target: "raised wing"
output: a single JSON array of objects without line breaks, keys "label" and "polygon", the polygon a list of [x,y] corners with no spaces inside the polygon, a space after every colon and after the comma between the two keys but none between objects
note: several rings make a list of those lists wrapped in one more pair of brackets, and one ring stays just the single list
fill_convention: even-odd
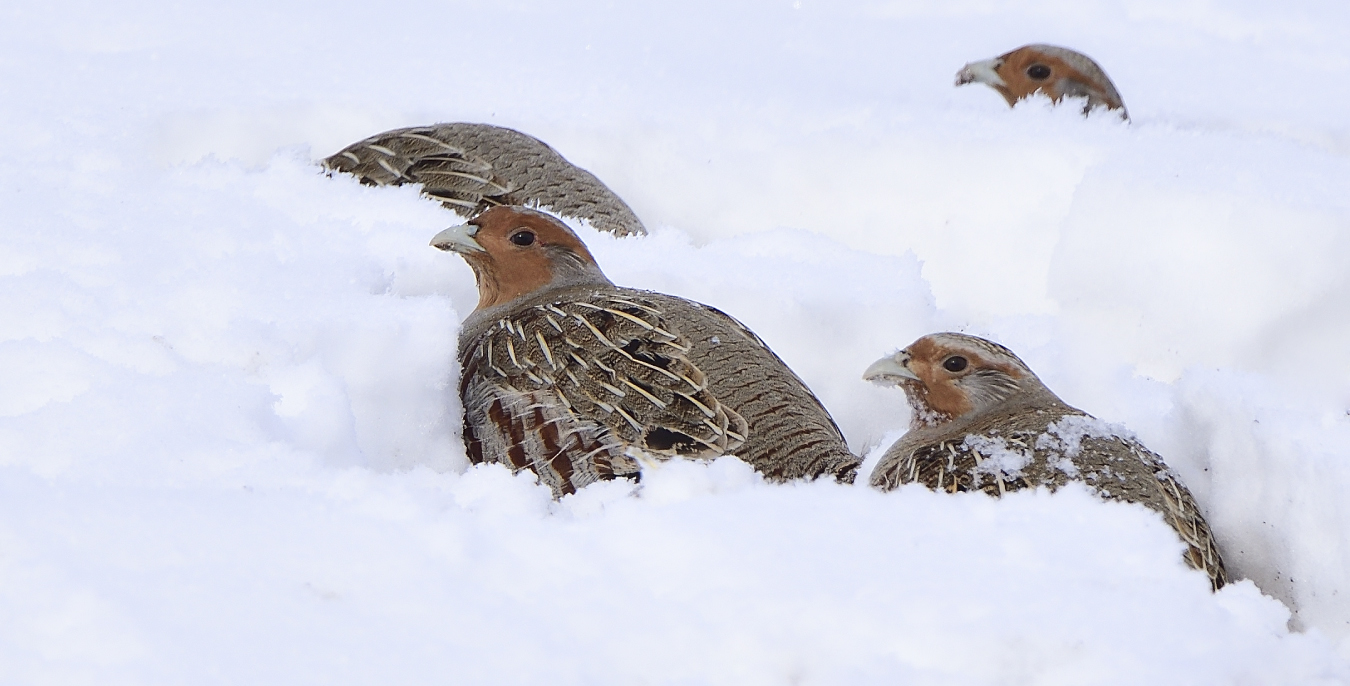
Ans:
[{"label": "raised wing", "polygon": [[539,207],[561,215],[585,220],[595,228],[622,236],[648,233],[642,223],[623,200],[587,170],[576,167],[543,142],[515,130],[483,124],[453,123],[393,130],[362,140],[323,160],[325,168],[355,175],[365,184],[380,185],[422,184],[423,193],[464,217],[471,217],[495,205],[515,205]]}]

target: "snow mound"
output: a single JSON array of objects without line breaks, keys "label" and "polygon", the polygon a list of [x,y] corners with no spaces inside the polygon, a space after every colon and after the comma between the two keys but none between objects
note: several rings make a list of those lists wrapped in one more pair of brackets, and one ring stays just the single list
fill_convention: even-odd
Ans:
[{"label": "snow mound", "polygon": [[[0,189],[0,614],[0,663],[13,683],[820,683],[1344,683],[1350,680],[1350,460],[1350,195],[1350,95],[1350,9],[1338,3],[1033,2],[1016,7],[977,2],[724,5],[701,1],[655,6],[526,2],[503,5],[234,3],[185,9],[165,3],[16,5],[0,24]],[[1130,430],[1180,474],[1205,510],[1237,582],[1216,594],[1180,561],[1180,542],[1153,512],[1093,498],[1080,486],[994,498],[903,488],[888,494],[830,483],[767,485],[737,460],[667,464],[634,483],[600,483],[558,503],[528,476],[466,463],[459,435],[457,324],[477,303],[471,271],[426,242],[456,218],[407,188],[379,189],[323,174],[313,160],[383,129],[441,121],[486,121],[535,134],[617,190],[654,231],[639,241],[582,233],[615,283],[682,295],[720,308],[748,324],[819,394],[869,468],[909,422],[903,394],[860,381],[867,363],[932,331],[961,330],[1008,344],[1068,403]],[[1033,41],[1082,48],[1111,74],[1135,118],[1130,125],[1033,100],[1010,111],[993,91],[950,85],[961,65]]]}]

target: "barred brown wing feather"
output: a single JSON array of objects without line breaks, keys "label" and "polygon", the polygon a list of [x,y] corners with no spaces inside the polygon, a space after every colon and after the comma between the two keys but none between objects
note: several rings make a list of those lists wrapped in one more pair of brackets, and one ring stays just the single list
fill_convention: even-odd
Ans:
[{"label": "barred brown wing feather", "polygon": [[1210,578],[1213,589],[1217,590],[1230,582],[1213,533],[1189,490],[1163,462],[1160,457],[1144,449],[1160,467],[1156,475],[1156,484],[1161,497],[1163,516],[1188,546],[1184,557],[1189,565],[1206,573]]},{"label": "barred brown wing feather", "polygon": [[524,391],[497,383],[487,376],[467,377],[463,392],[466,414],[465,435],[470,461],[504,463],[514,471],[529,469],[559,497],[599,480],[638,475],[639,467],[636,461],[625,454],[625,447],[614,438],[603,425],[572,414],[551,390]]},{"label": "barred brown wing feather", "polygon": [[[482,444],[481,460],[506,462],[514,468],[532,468],[560,494],[606,475],[632,473],[633,456],[710,458],[734,452],[746,440],[746,421],[711,394],[704,373],[685,356],[690,347],[649,304],[617,295],[588,301],[536,305],[501,319],[475,341],[466,358],[464,399],[468,420]],[[486,423],[495,445],[483,440],[477,424]]]},{"label": "barred brown wing feather", "polygon": [[849,451],[833,419],[807,386],[763,341],[740,322],[713,307],[661,294],[643,293],[645,301],[659,304],[668,317],[679,321],[682,335],[694,343],[689,356],[707,375],[709,387],[724,405],[734,408],[746,421],[752,436],[735,453],[771,481],[817,478],[827,474],[842,482],[852,483],[860,461]]},{"label": "barred brown wing feather", "polygon": [[[985,458],[966,444],[963,435],[960,439],[948,440],[921,446],[877,467],[870,484],[887,491],[907,483],[920,483],[932,489],[951,493],[977,491],[996,496],[1029,486],[1027,480],[1021,476],[1004,474],[997,469],[980,469]],[[1005,438],[1015,445],[1025,445],[1030,437],[1019,433]]]},{"label": "barred brown wing feather", "polygon": [[588,221],[598,229],[621,235],[646,234],[645,227],[623,200],[592,174],[572,164],[543,142],[515,130],[483,124],[456,123],[391,130],[356,143],[323,160],[325,168],[355,175],[364,183],[378,185],[422,184],[424,193],[462,216],[470,218],[494,205],[531,205]]},{"label": "barred brown wing feather", "polygon": [[443,203],[448,208],[466,217],[476,214],[485,204],[502,204],[491,199],[500,200],[509,190],[494,178],[492,164],[471,154],[463,148],[437,136],[435,127],[422,127],[385,132],[351,145],[323,161],[325,168],[355,175],[364,183],[372,185],[401,185],[407,183],[421,183],[425,194]]}]

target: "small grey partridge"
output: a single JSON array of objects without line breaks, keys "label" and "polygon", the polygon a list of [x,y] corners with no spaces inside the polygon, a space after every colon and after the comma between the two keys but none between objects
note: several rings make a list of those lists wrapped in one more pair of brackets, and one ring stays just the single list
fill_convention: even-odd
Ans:
[{"label": "small grey partridge", "polygon": [[1054,489],[1072,480],[1083,482],[1104,499],[1139,503],[1159,512],[1187,545],[1185,561],[1207,574],[1214,590],[1227,583],[1227,575],[1213,535],[1191,493],[1164,461],[1133,437],[1064,403],[1009,349],[985,339],[953,332],[924,336],[905,349],[871,364],[863,378],[886,385],[900,384],[914,412],[911,430],[886,452],[869,479],[873,487],[888,491],[908,482],[950,492],[980,491],[997,496],[1014,489],[1043,486]]},{"label": "small grey partridge", "polygon": [[621,236],[647,234],[645,227],[625,202],[590,172],[575,166],[542,141],[512,129],[483,124],[465,123],[447,123],[387,131],[351,145],[321,162],[328,170],[351,173],[368,185],[422,184],[423,193],[464,217],[472,217],[493,206],[508,205],[534,206],[588,222],[592,227]]},{"label": "small grey partridge", "polygon": [[1082,97],[1086,99],[1083,109],[1084,116],[1097,106],[1118,111],[1124,120],[1129,118],[1123,102],[1114,85],[1097,63],[1082,53],[1053,45],[1035,44],[1021,47],[995,58],[969,63],[957,73],[956,86],[977,82],[991,86],[1004,97],[1010,107],[1037,92],[1044,94],[1057,104],[1065,97]]},{"label": "small grey partridge", "polygon": [[553,217],[528,209],[504,206],[490,209],[468,223],[438,233],[431,245],[461,254],[476,274],[480,298],[477,309],[465,320],[459,340],[465,447],[472,463],[500,462],[515,470],[530,469],[559,497],[598,480],[638,476],[641,468],[675,457],[711,459],[723,455],[735,455],[775,482],[828,475],[851,483],[859,462],[849,451],[835,422],[805,384],[748,328],[715,308],[669,295],[614,286],[575,233]]}]

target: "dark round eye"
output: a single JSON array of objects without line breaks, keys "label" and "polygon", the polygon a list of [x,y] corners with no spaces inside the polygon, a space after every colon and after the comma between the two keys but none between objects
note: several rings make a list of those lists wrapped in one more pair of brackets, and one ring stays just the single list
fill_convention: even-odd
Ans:
[{"label": "dark round eye", "polygon": [[1040,64],[1034,64],[1027,68],[1026,73],[1029,77],[1035,80],[1043,80],[1047,78],[1051,75],[1051,69],[1047,66]]},{"label": "dark round eye", "polygon": [[943,367],[950,372],[959,372],[965,369],[968,365],[967,359],[959,355],[955,355],[947,358],[943,363]]},{"label": "dark round eye", "polygon": [[531,245],[535,242],[536,236],[532,231],[526,230],[521,230],[509,236],[509,240],[514,244],[522,247]]}]

